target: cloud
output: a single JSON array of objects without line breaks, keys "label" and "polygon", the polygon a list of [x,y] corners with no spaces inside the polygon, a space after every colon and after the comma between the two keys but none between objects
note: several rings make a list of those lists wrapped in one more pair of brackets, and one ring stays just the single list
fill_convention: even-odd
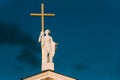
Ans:
[{"label": "cloud", "polygon": [[31,66],[35,66],[36,67],[40,64],[37,55],[36,57],[38,51],[40,50],[38,44],[37,45],[37,41],[34,40],[31,35],[26,32],[22,31],[19,27],[18,25],[5,22],[1,21],[0,22],[0,46],[1,44],[5,45],[3,44],[10,45],[16,45],[22,47],[20,48],[24,48],[20,50],[21,54],[17,56],[19,57],[15,58],[20,62],[28,64]]},{"label": "cloud", "polygon": [[0,44],[4,44],[19,45],[28,47],[37,48],[38,46],[36,43],[36,42],[28,33],[24,32],[18,28],[20,27],[14,24],[10,24],[3,22],[0,21],[0,37],[1,35],[0,40]]},{"label": "cloud", "polygon": [[31,65],[35,67],[39,67],[40,63],[40,61],[38,57],[36,56],[38,55],[32,54],[35,52],[33,52],[28,49],[24,49],[20,52],[22,52],[22,54],[20,54],[17,58],[18,61],[22,61],[23,63]]},{"label": "cloud", "polygon": [[[40,58],[39,56],[38,58],[38,55],[41,56],[38,54],[36,53],[40,52],[40,48],[37,43],[38,43],[38,42],[34,40],[30,34],[21,30],[18,25],[4,22],[2,21],[0,21],[0,37],[1,35],[0,40],[0,44],[12,45],[16,45],[21,46],[22,49],[20,50],[21,54],[18,55],[16,59],[18,61],[24,64],[27,64],[33,67],[39,67],[41,63]],[[88,65],[82,64],[72,64],[70,65],[72,69],[77,72],[83,70],[88,69]]]},{"label": "cloud", "polygon": [[74,69],[75,72],[79,72],[89,69],[89,66],[87,64],[83,64],[77,63],[79,64],[73,64],[71,65]]}]

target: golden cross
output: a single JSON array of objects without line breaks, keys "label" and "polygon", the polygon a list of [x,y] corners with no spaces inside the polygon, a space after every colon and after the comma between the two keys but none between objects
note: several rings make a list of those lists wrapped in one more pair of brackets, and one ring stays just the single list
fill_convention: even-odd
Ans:
[{"label": "golden cross", "polygon": [[47,16],[55,16],[55,14],[52,14],[44,13],[44,4],[42,2],[41,7],[41,14],[39,13],[32,13],[29,15],[34,16],[41,16],[41,22],[42,32],[44,32],[44,17]]}]

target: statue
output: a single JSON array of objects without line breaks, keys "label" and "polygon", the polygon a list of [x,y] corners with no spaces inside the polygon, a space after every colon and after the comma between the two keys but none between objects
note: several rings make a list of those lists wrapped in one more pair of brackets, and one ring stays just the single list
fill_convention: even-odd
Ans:
[{"label": "statue", "polygon": [[42,31],[39,37],[39,42],[41,42],[42,52],[43,57],[42,55],[43,59],[44,57],[44,63],[52,63],[53,62],[54,54],[55,56],[55,51],[57,43],[54,42],[52,38],[49,34],[50,34],[50,30],[46,29],[48,30],[45,30],[45,33],[43,32]]}]

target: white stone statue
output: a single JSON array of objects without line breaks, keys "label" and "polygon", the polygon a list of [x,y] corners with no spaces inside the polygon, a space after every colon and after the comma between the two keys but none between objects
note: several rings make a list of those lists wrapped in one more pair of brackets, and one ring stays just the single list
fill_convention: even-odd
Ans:
[{"label": "white stone statue", "polygon": [[52,38],[49,34],[50,34],[50,30],[46,29],[48,30],[45,30],[45,33],[43,32],[42,31],[39,37],[39,42],[41,42],[42,52],[42,63],[52,63],[53,62],[54,54],[55,56],[55,51],[57,43],[54,42]]}]

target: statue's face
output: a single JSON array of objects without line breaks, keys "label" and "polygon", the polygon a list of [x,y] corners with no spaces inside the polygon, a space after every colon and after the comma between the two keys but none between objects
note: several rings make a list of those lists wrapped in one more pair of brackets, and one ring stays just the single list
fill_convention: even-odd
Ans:
[{"label": "statue's face", "polygon": [[46,36],[48,34],[50,34],[50,30],[46,30],[45,32]]}]

